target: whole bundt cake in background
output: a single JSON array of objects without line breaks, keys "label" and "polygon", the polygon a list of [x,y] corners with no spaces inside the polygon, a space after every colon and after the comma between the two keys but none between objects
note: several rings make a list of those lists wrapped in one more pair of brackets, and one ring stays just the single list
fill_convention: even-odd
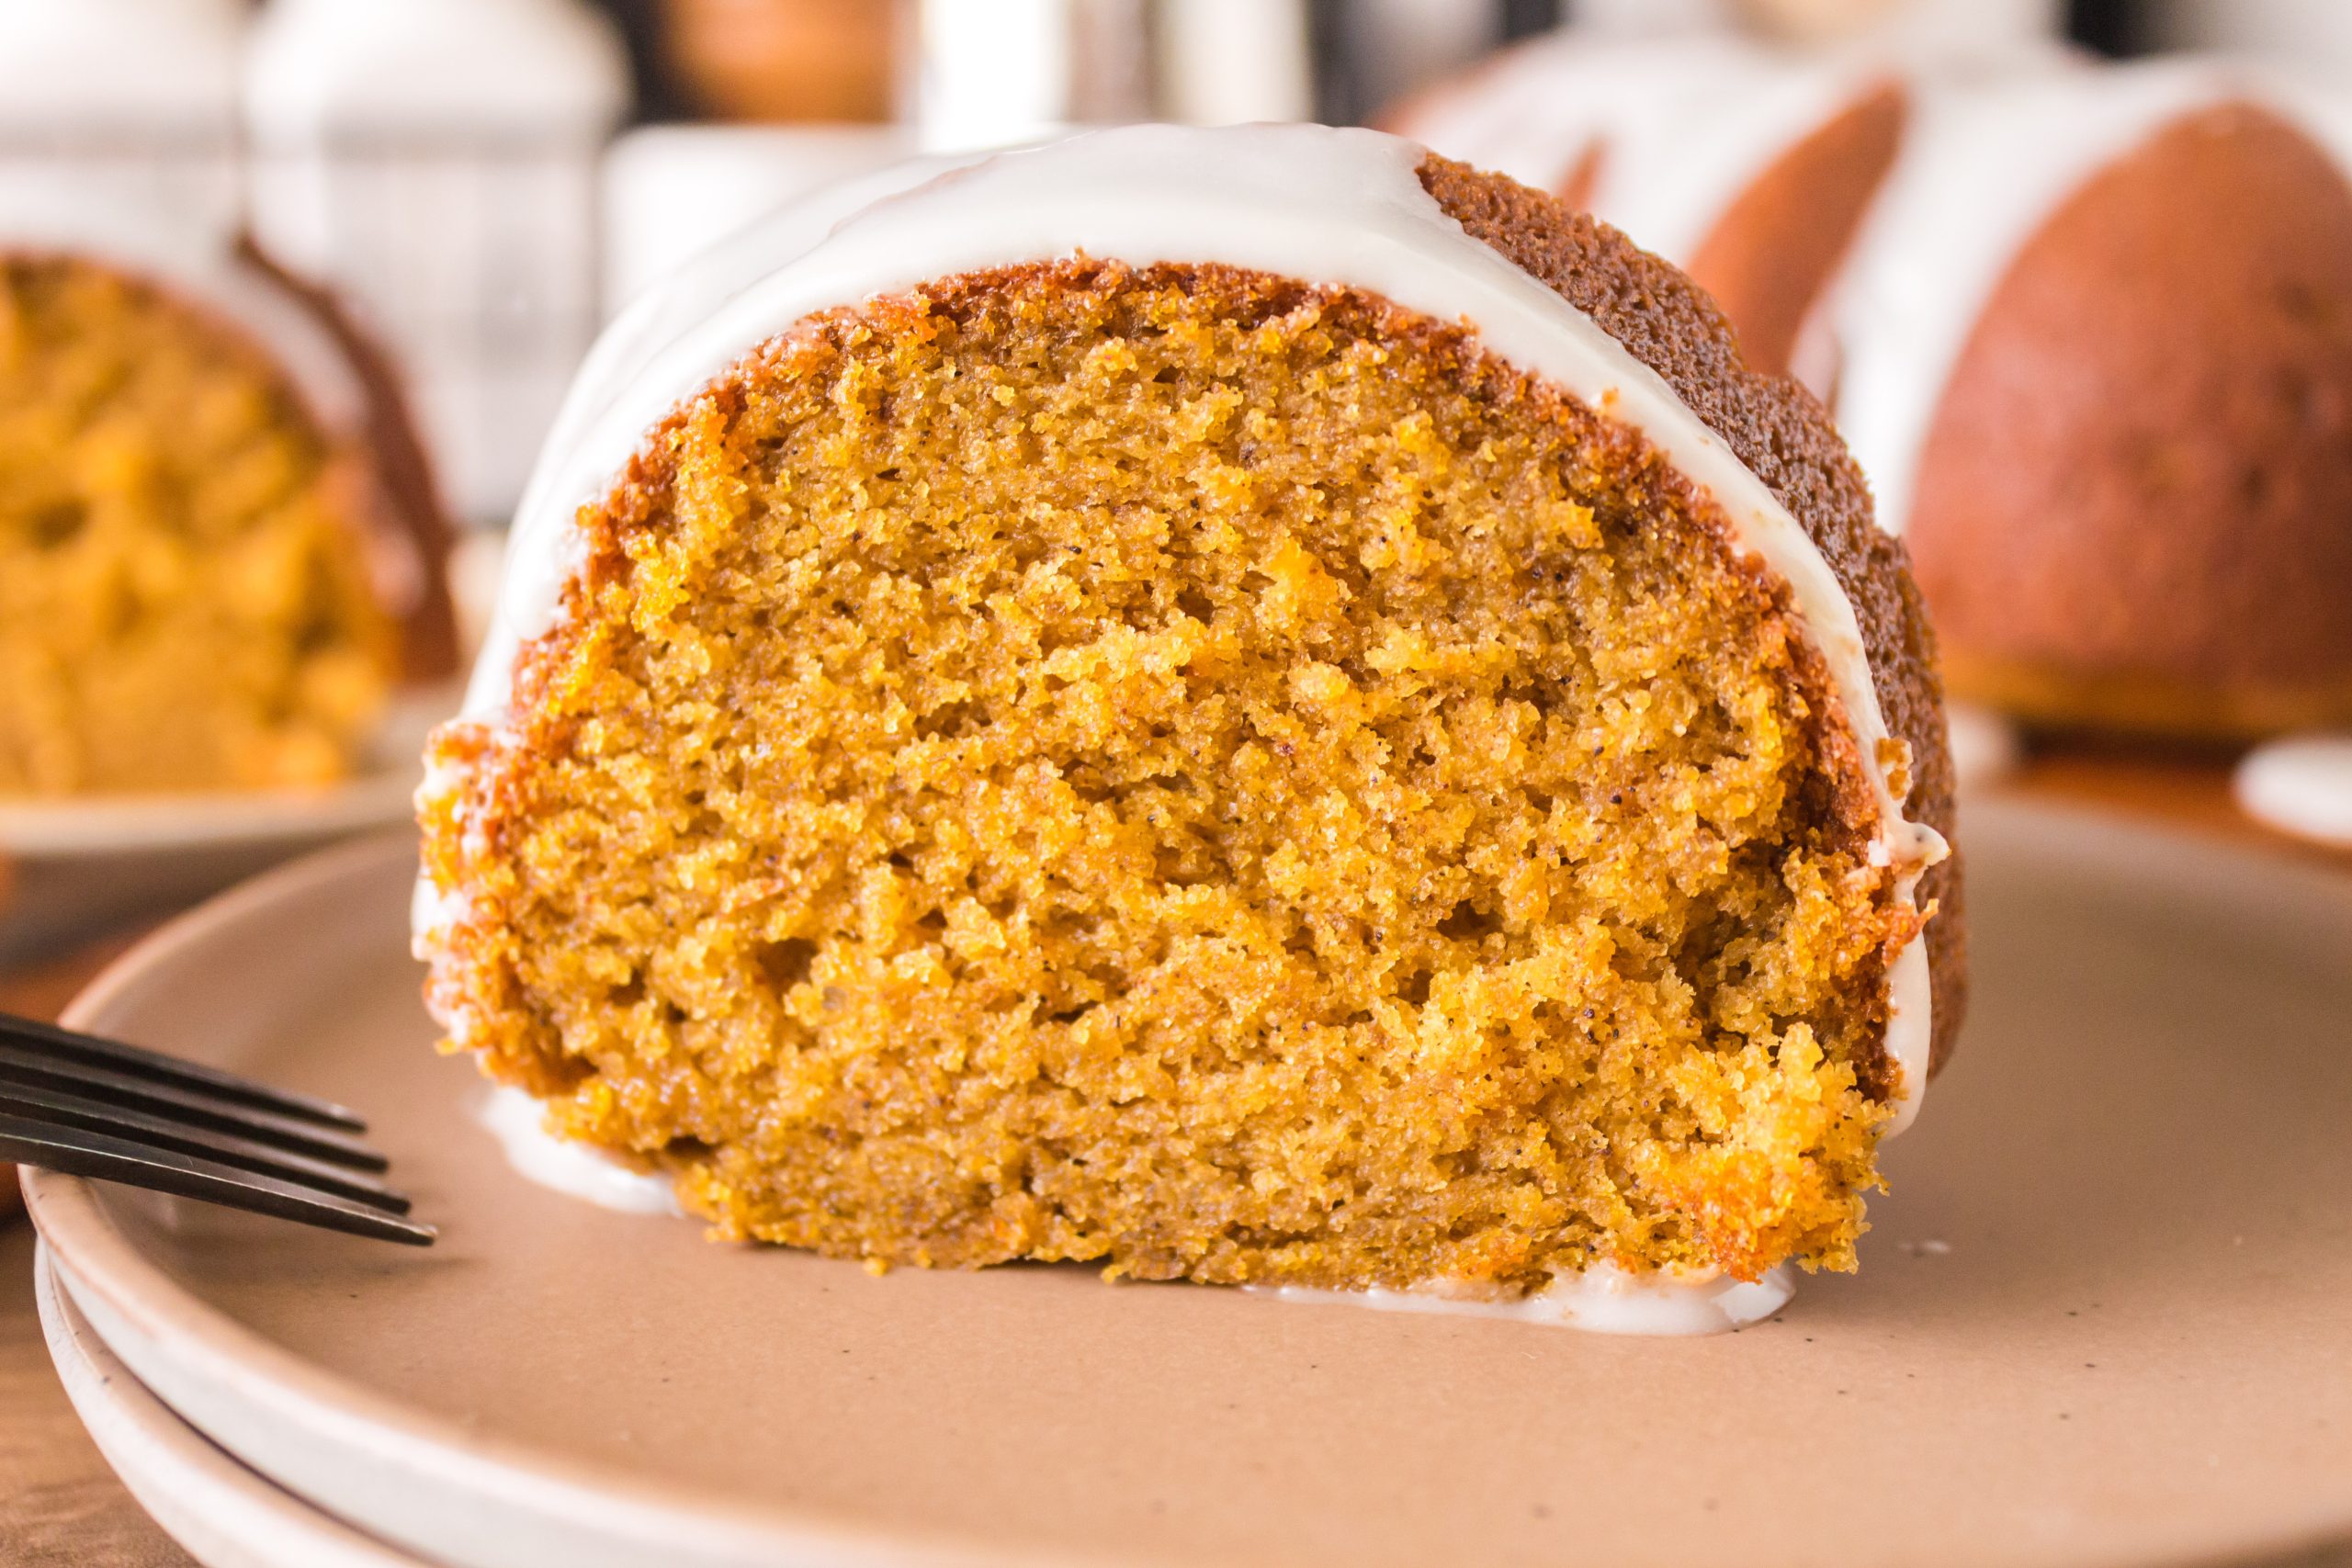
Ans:
[{"label": "whole bundt cake in background", "polygon": [[448,534],[388,367],[324,298],[220,238],[83,212],[0,216],[0,796],[308,786],[345,776],[372,739],[394,687],[453,675],[458,651],[443,570]]},{"label": "whole bundt cake in background", "polygon": [[1673,33],[1621,38],[1562,31],[1510,49],[1464,80],[1421,96],[1388,118],[1398,131],[1555,193],[1688,269],[1733,319],[1750,363],[1827,391],[1832,361],[1818,335],[1817,308],[1844,265],[1895,163],[1918,101],[1939,85],[2080,72],[2082,58],[2048,41],[1999,36],[1935,51],[1890,42],[1803,49],[1728,33]]},{"label": "whole bundt cake in background", "polygon": [[544,1100],[553,1131],[660,1171],[718,1231],[890,1264],[1091,1259],[1118,1275],[1573,1302],[1601,1284],[1737,1290],[1787,1262],[1851,1268],[1880,1138],[1913,1111],[1962,1016],[1960,919],[1942,716],[1920,602],[1838,439],[1810,399],[1745,367],[1720,316],[1679,274],[1543,195],[1369,130],[1110,131],[983,163],[830,223],[768,224],[704,294],[650,302],[592,364],[526,501],[495,628],[462,717],[433,743],[416,937],[448,1044]]},{"label": "whole bundt cake in background", "polygon": [[[2352,719],[2352,104],[2297,83],[2206,62],[2097,67],[2035,51],[1924,70],[1859,51],[1806,59],[1726,40],[1596,45],[1551,39],[1405,118],[1440,151],[1476,160],[1501,147],[1532,173],[1547,134],[1527,115],[1507,134],[1504,103],[1581,105],[1545,158],[1567,173],[1592,166],[1592,208],[1688,266],[1733,317],[1752,362],[1797,374],[1825,398],[1877,491],[1882,522],[1904,535],[1938,620],[1952,688],[2041,724],[2222,739]],[[1619,123],[1612,109],[1632,79],[1665,82],[1655,105]],[[1581,88],[1594,73],[1621,81],[1605,101]]]}]

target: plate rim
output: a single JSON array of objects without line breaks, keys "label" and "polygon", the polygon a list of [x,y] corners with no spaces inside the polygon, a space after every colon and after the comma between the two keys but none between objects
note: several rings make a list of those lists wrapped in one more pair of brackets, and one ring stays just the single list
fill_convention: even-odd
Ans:
[{"label": "plate rim", "polygon": [[[537,1517],[560,1515],[609,1540],[659,1548],[684,1523],[711,1542],[713,1562],[922,1564],[957,1568],[1094,1563],[1103,1559],[1031,1551],[1012,1554],[934,1534],[889,1529],[799,1506],[760,1508],[726,1498],[662,1487],[631,1472],[474,1432],[329,1371],[283,1348],[179,1285],[124,1235],[85,1179],[24,1167],[18,1171],[27,1210],[61,1285],[110,1348],[177,1416],[266,1478],[300,1496],[291,1481],[181,1413],[144,1363],[146,1350],[197,1371],[198,1382],[240,1386],[247,1402],[301,1430],[339,1429],[374,1438],[380,1460],[478,1496],[499,1497]],[[171,919],[109,964],[63,1010],[64,1027],[92,1029],[114,1002],[152,972],[254,910],[416,859],[413,833],[376,833],[318,851],[263,873]],[[118,1335],[124,1330],[148,1343],[126,1345]]]},{"label": "plate rim", "polygon": [[421,756],[429,732],[458,708],[461,687],[452,681],[405,682],[393,689],[375,739],[366,745],[351,775],[314,787],[201,790],[0,798],[0,851],[26,863],[69,862],[121,855],[263,848],[388,828],[413,816],[413,798],[424,772]]},{"label": "plate rim", "polygon": [[[209,1503],[173,1493],[175,1506],[203,1518],[222,1494],[234,1494],[239,1506],[272,1513],[282,1527],[300,1533],[301,1539],[283,1543],[271,1561],[285,1563],[333,1562],[339,1568],[430,1568],[426,1562],[363,1533],[245,1466],[178,1416],[125,1366],[74,1303],[42,1244],[36,1245],[33,1282],[44,1342],[74,1411],[107,1464],[152,1519],[192,1555],[198,1548],[180,1534],[149,1501],[149,1493],[189,1485],[204,1489]],[[164,1455],[161,1463],[185,1472],[176,1482],[121,1457],[126,1444],[101,1437],[89,1407],[101,1405],[108,1421]]]},{"label": "plate rim", "polygon": [[66,800],[0,803],[0,850],[24,862],[62,861],[160,851],[205,850],[266,845],[391,826],[409,813],[421,768],[383,767],[318,789],[219,792],[80,797]]},{"label": "plate rim", "polygon": [[[798,1503],[760,1506],[645,1478],[626,1469],[474,1432],[311,1364],[186,1290],[122,1233],[85,1179],[28,1169],[20,1172],[28,1209],[62,1283],[114,1352],[151,1384],[138,1347],[120,1344],[111,1327],[146,1337],[155,1356],[178,1355],[212,1386],[233,1382],[248,1405],[301,1430],[338,1429],[373,1438],[378,1461],[543,1519],[558,1514],[609,1541],[654,1551],[674,1544],[677,1526],[691,1526],[709,1562],[803,1562],[957,1565],[1101,1563],[1101,1555],[994,1548],[935,1531],[889,1527]],[[254,910],[415,860],[414,835],[390,829],[344,841],[275,867],[171,919],[109,964],[65,1010],[62,1022],[87,1029],[151,974]],[[2199,856],[2250,863],[2352,915],[2352,876],[2289,850],[2197,826],[2167,823],[2011,794],[1972,803],[2054,831],[2177,848]],[[2352,1543],[2352,1514],[2335,1521],[2282,1521],[2274,1536],[2237,1542],[2225,1561],[2258,1562]],[[204,1435],[299,1497],[293,1482],[207,1431]],[[2152,874],[2134,857],[2138,872],[2191,881],[2195,873],[2172,862]]]}]

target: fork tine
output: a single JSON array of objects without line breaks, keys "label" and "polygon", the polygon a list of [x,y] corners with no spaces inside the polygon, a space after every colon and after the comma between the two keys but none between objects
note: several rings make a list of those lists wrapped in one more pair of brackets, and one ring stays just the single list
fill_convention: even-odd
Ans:
[{"label": "fork tine", "polygon": [[102,1134],[62,1128],[18,1115],[0,1113],[0,1157],[69,1174],[108,1180],[276,1216],[340,1232],[416,1246],[430,1246],[438,1234],[434,1227],[395,1216],[365,1203],[298,1182],[263,1176],[175,1151],[149,1147]]},{"label": "fork tine", "polygon": [[70,1031],[13,1014],[0,1013],[0,1041],[13,1037],[28,1048],[81,1064],[162,1084],[199,1089],[218,1099],[292,1118],[363,1133],[367,1123],[350,1110],[330,1101],[259,1084],[217,1069],[97,1036]]},{"label": "fork tine", "polygon": [[102,1100],[112,1105],[240,1137],[363,1170],[380,1171],[387,1168],[385,1159],[347,1133],[257,1109],[223,1103],[200,1089],[175,1086],[49,1056],[0,1037],[0,1083],[34,1086]]},{"label": "fork tine", "polygon": [[337,1193],[390,1213],[407,1213],[413,1205],[406,1196],[365,1174],[227,1134],[210,1132],[59,1090],[0,1083],[0,1111],[13,1111],[64,1128],[119,1136],[146,1146],[164,1148],[264,1175],[288,1176],[305,1184]]}]

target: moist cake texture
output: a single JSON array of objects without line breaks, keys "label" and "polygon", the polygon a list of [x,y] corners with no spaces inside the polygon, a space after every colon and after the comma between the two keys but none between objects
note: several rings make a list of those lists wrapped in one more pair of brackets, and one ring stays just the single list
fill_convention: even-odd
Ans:
[{"label": "moist cake texture", "polygon": [[[1916,595],[1816,407],[1742,367],[1722,318],[1678,275],[1543,197],[1357,131],[1129,132],[1002,176],[1126,177],[1123,159],[1304,151],[1430,205],[1447,266],[1523,268],[1630,354],[1610,376],[1657,373],[1793,516],[1852,608],[1860,646],[1825,652],[1791,585],[1635,427],[1495,355],[1470,325],[1414,311],[1366,288],[1212,262],[1125,262],[1081,254],[964,270],[804,316],[674,405],[612,486],[578,511],[559,605],[433,746],[418,932],[447,1044],[543,1100],[555,1132],[664,1172],[720,1237],[786,1243],[888,1266],[1085,1259],[1116,1276],[1521,1295],[1591,1268],[1751,1279],[1783,1262],[1850,1269],[1878,1140],[1928,1070],[1926,1016],[1896,1056],[1894,1014],[1933,979],[1938,1044],[1960,1017],[1953,870],[1892,852],[1888,796],[1950,826],[1940,716]],[[1864,752],[1840,682],[1865,658],[1892,735]]]},{"label": "moist cake texture", "polygon": [[357,519],[367,486],[265,352],[237,331],[147,283],[79,258],[31,254],[0,258],[0,795],[51,796],[85,793],[314,784],[339,777],[379,715],[397,670],[396,628],[377,597]]}]

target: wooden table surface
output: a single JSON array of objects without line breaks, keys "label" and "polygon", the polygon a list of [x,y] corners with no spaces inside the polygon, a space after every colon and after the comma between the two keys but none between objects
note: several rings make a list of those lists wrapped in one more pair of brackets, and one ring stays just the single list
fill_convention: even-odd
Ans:
[{"label": "wooden table surface", "polygon": [[[15,1208],[13,1179],[0,1212],[0,1562],[11,1568],[192,1568],[193,1562],[136,1504],[110,1471],[81,1427],[53,1371],[35,1313],[32,1292],[34,1237]],[[119,934],[36,965],[0,970],[0,1011],[52,1018],[90,976],[130,943],[131,934]]]},{"label": "wooden table surface", "polygon": [[[0,1213],[0,1563],[18,1568],[185,1568],[192,1562],[144,1514],[113,1476],[84,1432],[57,1382],[40,1333],[31,1295],[32,1237],[22,1221]],[[2211,761],[2075,753],[2037,757],[2004,790],[2057,801],[2093,805],[2246,841],[2287,845],[2352,872],[2352,853],[2324,852],[2272,835],[2237,812],[2228,796],[2226,770]],[[0,1010],[51,1017],[92,975],[130,944],[135,933],[121,933],[34,966],[0,970]],[[2352,1549],[2332,1549],[2298,1561],[2299,1568],[2352,1564]]]}]

